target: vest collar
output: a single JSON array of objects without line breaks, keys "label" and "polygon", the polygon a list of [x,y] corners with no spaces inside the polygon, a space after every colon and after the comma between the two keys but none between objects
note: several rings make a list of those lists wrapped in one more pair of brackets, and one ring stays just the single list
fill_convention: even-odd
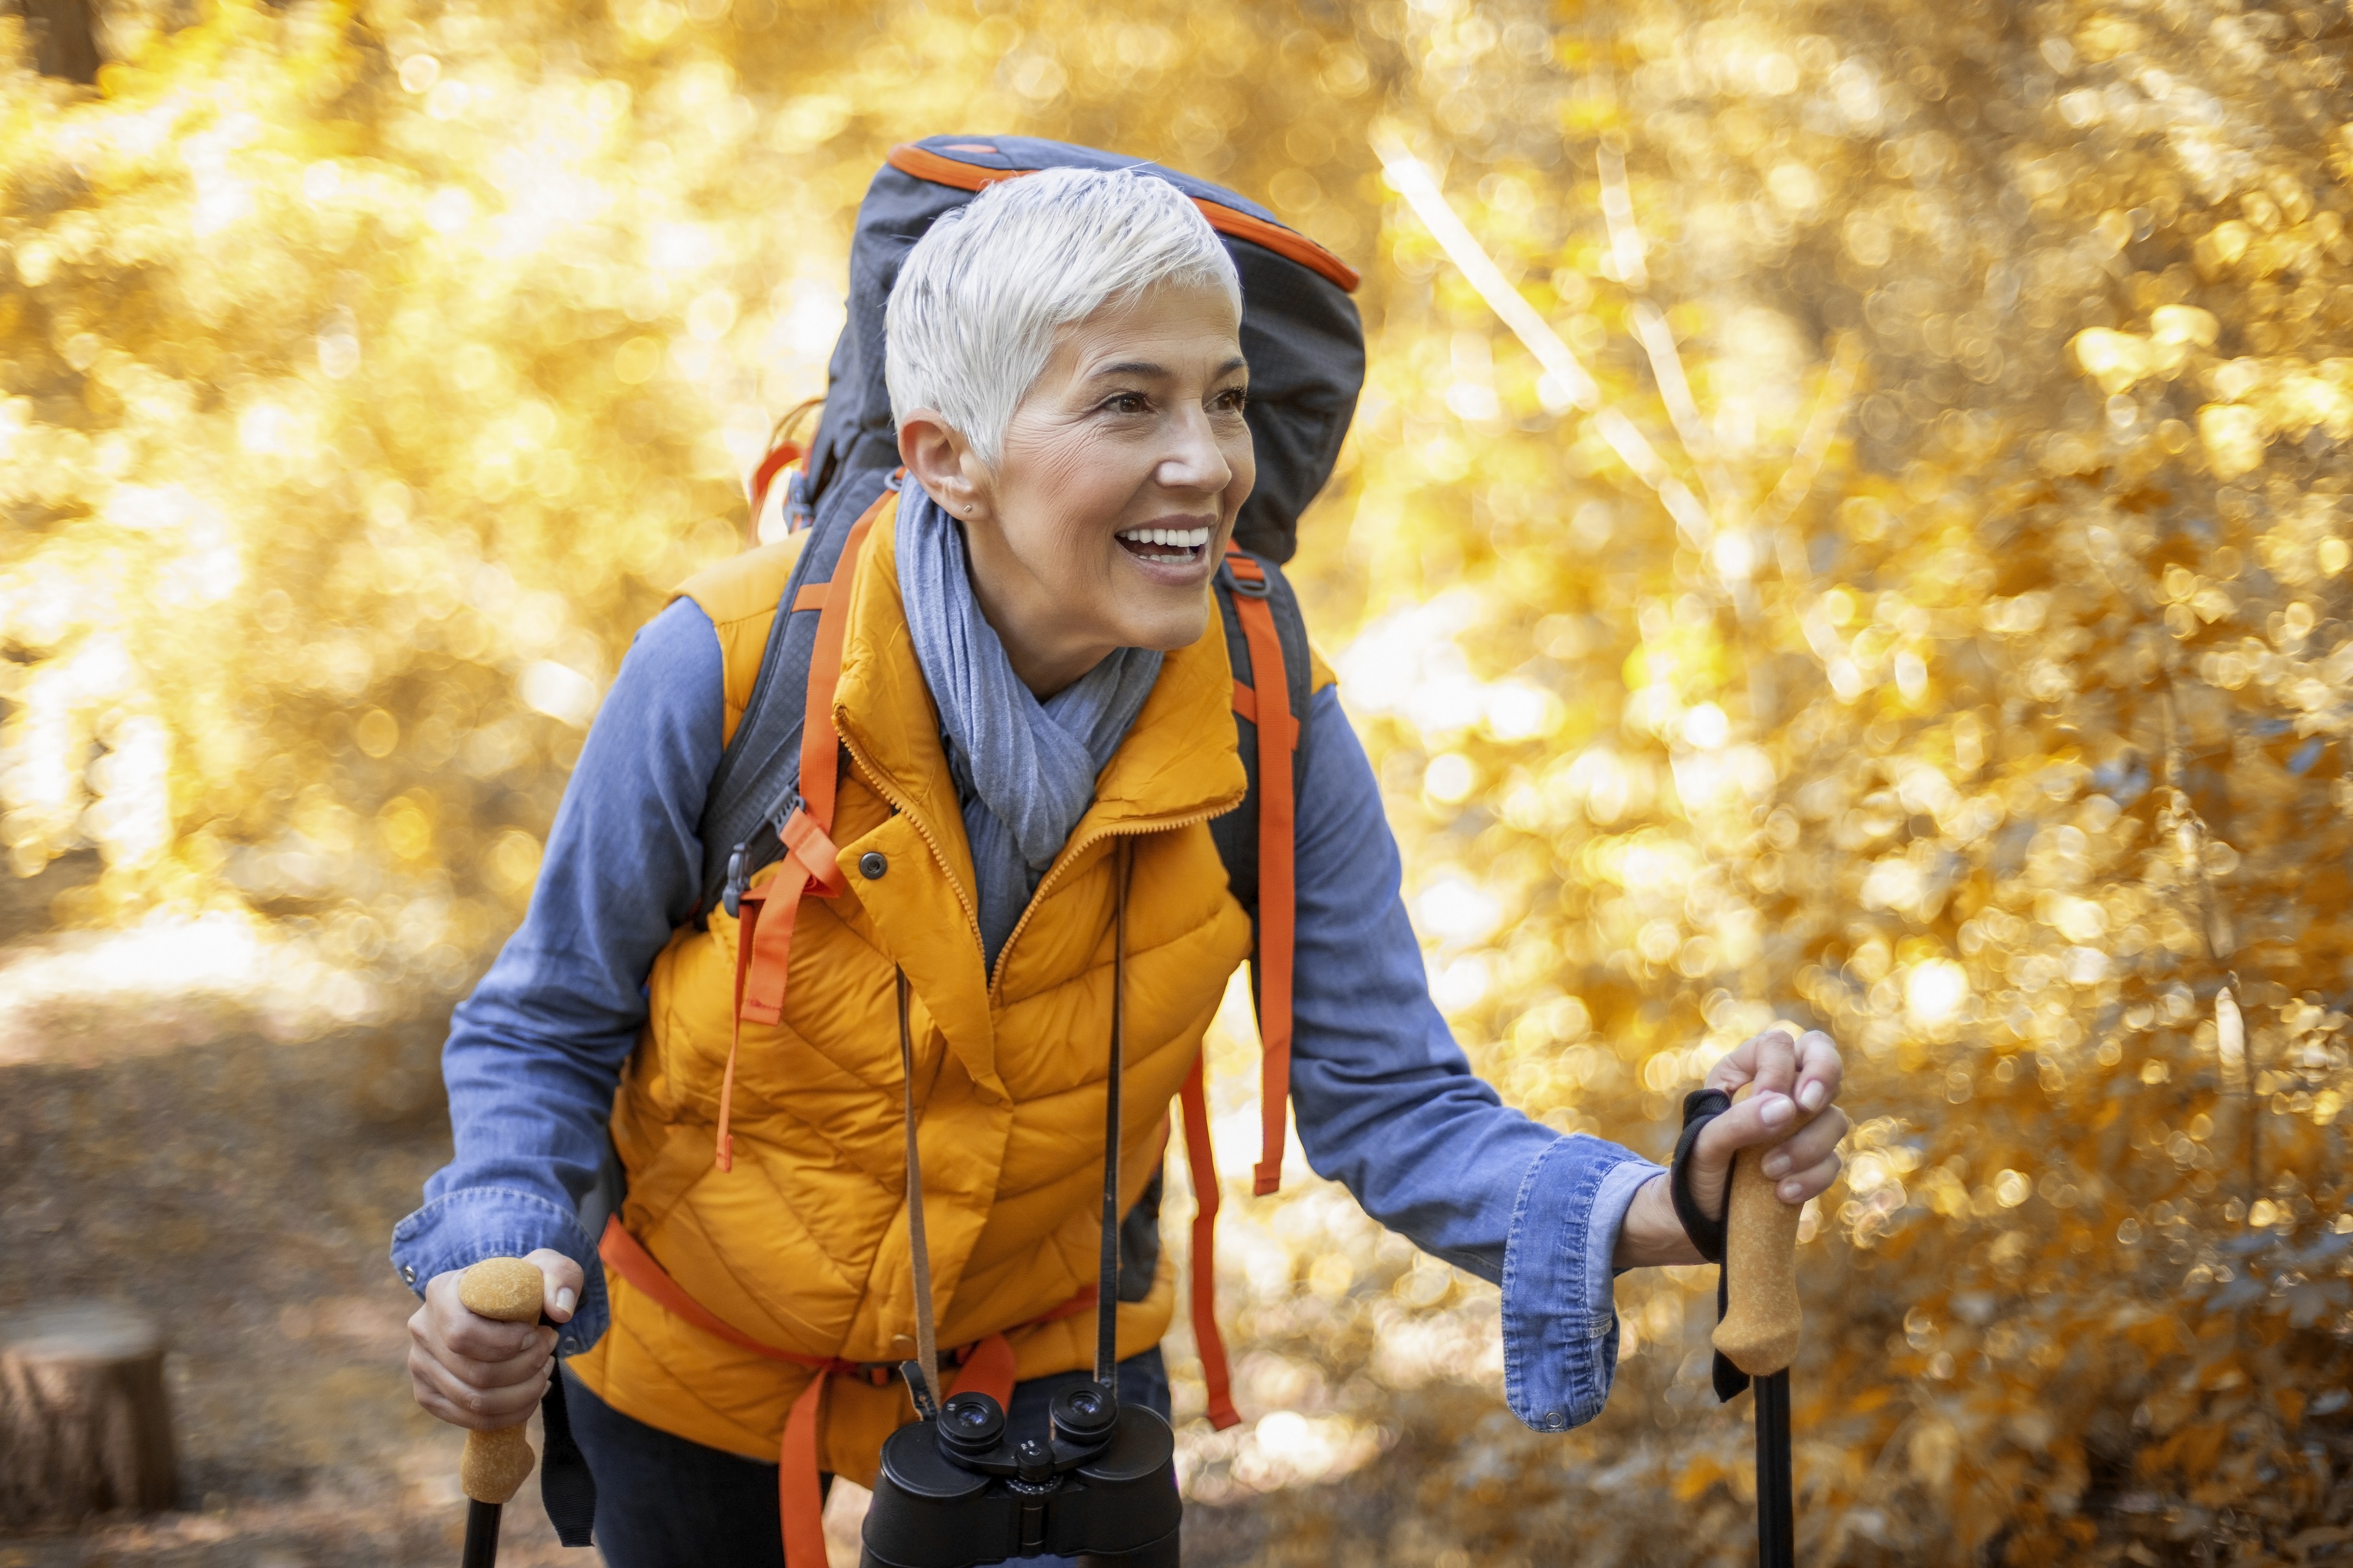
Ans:
[{"label": "vest collar", "polygon": [[[915,658],[896,574],[895,532],[896,496],[878,514],[858,566],[834,707],[837,729],[901,809],[922,816],[921,826],[959,846],[955,875],[967,900],[974,887],[959,806],[940,738],[938,714]],[[1200,639],[1165,657],[1160,675],[1136,720],[1099,779],[1096,798],[1071,836],[1072,842],[1104,833],[1148,831],[1212,816],[1239,804],[1247,789],[1231,713],[1232,678],[1219,617],[1211,613]]]},{"label": "vest collar", "polygon": [[[957,797],[940,737],[938,713],[916,659],[896,573],[894,495],[878,513],[856,567],[833,717],[854,761],[944,862],[966,921],[968,952],[941,952],[937,928],[908,931],[909,973],[976,1082],[994,1086],[994,1030],[977,924],[976,880]],[[1220,618],[1213,610],[1197,643],[1166,655],[1152,692],[1098,782],[1096,795],[1039,888],[1049,897],[1075,859],[1098,851],[1110,835],[1165,830],[1214,816],[1240,804],[1247,787],[1231,711],[1234,685]],[[1008,954],[1020,941],[1028,912],[1005,947]],[[897,936],[879,919],[886,942]]]}]

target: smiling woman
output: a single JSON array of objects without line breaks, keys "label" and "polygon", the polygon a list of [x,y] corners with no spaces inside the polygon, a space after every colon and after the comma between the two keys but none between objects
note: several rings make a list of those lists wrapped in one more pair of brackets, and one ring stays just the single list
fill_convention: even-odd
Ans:
[{"label": "smiling woman", "polygon": [[[457,1153],[395,1237],[395,1259],[421,1293],[412,1374],[426,1407],[466,1426],[512,1426],[549,1384],[549,1339],[474,1321],[455,1296],[458,1271],[492,1252],[537,1249],[571,1424],[595,1478],[595,1539],[615,1568],[777,1563],[821,1568],[818,1470],[865,1481],[915,1407],[890,1369],[959,1345],[966,1380],[1007,1396],[1007,1441],[1044,1435],[1048,1402],[1108,1377],[1142,1429],[1170,1410],[1158,1342],[1175,1313],[1174,1263],[1158,1247],[1159,1165],[1177,1099],[1197,1138],[1201,1042],[1236,967],[1257,957],[1269,1041],[1262,1193],[1281,1173],[1285,1087],[1309,1162],[1430,1253],[1502,1284],[1506,1395],[1523,1421],[1556,1432],[1598,1415],[1615,1364],[1614,1269],[1699,1261],[1655,1166],[1610,1143],[1534,1123],[1475,1078],[1431,1000],[1376,779],[1319,663],[1260,621],[1230,658],[1224,608],[1270,619],[1280,572],[1230,544],[1264,470],[1294,521],[1338,444],[1253,433],[1250,378],[1284,395],[1283,282],[1251,269],[1314,247],[1166,173],[1034,142],[1069,163],[1032,173],[999,145],[944,140],[920,165],[992,158],[979,194],[908,223],[889,173],[870,195],[828,418],[878,449],[816,468],[867,477],[809,500],[816,525],[701,574],[638,639],[596,719],[546,848],[527,922],[457,1016],[445,1060]],[[1763,1035],[1722,1059],[1710,1083],[1757,1090],[1691,1137],[1687,1199],[1715,1214],[1736,1148],[1778,1144],[1762,1167],[1788,1205],[1819,1194],[1837,1173],[1839,1057],[1827,1037]],[[772,812],[791,851],[762,867],[711,814],[777,647],[799,647],[799,778]],[[1211,1418],[1231,1424],[1212,1321],[1214,1270],[1197,1245],[1196,1306]],[[884,327],[889,404],[870,420],[868,338]],[[600,1251],[574,1219],[593,1186],[609,1219]],[[1287,897],[1291,998],[1282,1002],[1272,938]],[[1228,853],[1238,817],[1288,856]],[[704,840],[737,847],[715,908]]]},{"label": "smiling woman", "polygon": [[963,522],[974,591],[1024,683],[1041,698],[1059,690],[1121,647],[1174,651],[1201,637],[1209,608],[1206,587],[1256,476],[1244,408],[1249,372],[1240,347],[1240,291],[1231,259],[1196,205],[1166,182],[1135,173],[1051,170],[1002,184],[944,218],[912,253],[888,306],[889,379],[902,461],[925,491]]}]

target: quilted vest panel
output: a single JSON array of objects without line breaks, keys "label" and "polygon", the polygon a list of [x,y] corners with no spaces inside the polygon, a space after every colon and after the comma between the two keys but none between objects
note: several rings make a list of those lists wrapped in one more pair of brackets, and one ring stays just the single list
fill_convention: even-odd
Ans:
[{"label": "quilted vest panel", "polygon": [[[1224,640],[1213,614],[1199,642],[1175,654],[990,975],[980,950],[970,858],[932,705],[909,642],[887,510],[871,531],[851,605],[833,713],[847,751],[833,833],[849,891],[800,906],[780,1023],[744,1026],[733,1101],[734,1170],[714,1169],[716,1105],[731,1034],[736,924],[723,910],[674,935],[649,978],[649,1018],[617,1096],[612,1130],[630,1183],[622,1221],[690,1295],[743,1332],[784,1350],[884,1364],[913,1354],[914,1315],[908,1246],[894,966],[908,973],[925,1211],[943,1346],[1008,1331],[1022,1379],[1092,1365],[1093,1315],[1035,1323],[1095,1279],[1113,934],[1115,837],[1131,837],[1122,1205],[1133,1205],[1161,1163],[1173,1100],[1251,935],[1205,823],[1242,798]],[[635,1418],[705,1446],[772,1459],[788,1408],[812,1373],[735,1349],[679,1321],[608,1270],[613,1327],[571,1366],[601,1397]],[[751,687],[798,539],[739,555],[684,586],[712,617],[723,648],[730,732]],[[882,1436],[913,1415],[902,1385],[833,1382],[820,1463],[869,1483]],[[1119,1308],[1120,1354],[1155,1344],[1174,1311],[1166,1254],[1150,1298]],[[857,869],[870,851],[885,857],[879,879]]]}]

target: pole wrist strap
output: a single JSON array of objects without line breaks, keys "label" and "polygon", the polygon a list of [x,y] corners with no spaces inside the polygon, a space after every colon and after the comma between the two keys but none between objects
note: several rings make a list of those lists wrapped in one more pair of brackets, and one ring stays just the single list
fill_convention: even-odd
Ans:
[{"label": "pole wrist strap", "polygon": [[[1693,1152],[1703,1128],[1731,1107],[1731,1097],[1723,1089],[1704,1089],[1686,1095],[1683,1106],[1683,1123],[1670,1167],[1670,1195],[1676,1216],[1703,1258],[1718,1266],[1717,1319],[1720,1323],[1728,1310],[1728,1277],[1725,1264],[1729,1183],[1725,1194],[1725,1212],[1711,1216],[1702,1209],[1691,1189],[1690,1169]],[[1712,1383],[1720,1403],[1731,1400],[1749,1386],[1750,1379],[1719,1351],[1713,1354]]]},{"label": "pole wrist strap", "polygon": [[1708,1123],[1731,1107],[1730,1096],[1722,1089],[1705,1089],[1688,1093],[1683,1101],[1683,1128],[1673,1152],[1670,1171],[1670,1194],[1674,1213],[1704,1260],[1721,1265],[1725,1257],[1726,1223],[1724,1214],[1710,1216],[1702,1210],[1691,1189],[1690,1169],[1691,1156],[1700,1133]]}]

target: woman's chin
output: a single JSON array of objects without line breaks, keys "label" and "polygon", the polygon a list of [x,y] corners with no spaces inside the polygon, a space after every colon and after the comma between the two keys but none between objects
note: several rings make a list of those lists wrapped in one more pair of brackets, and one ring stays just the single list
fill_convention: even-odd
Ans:
[{"label": "woman's chin", "polygon": [[1124,594],[1108,628],[1115,646],[1174,653],[1198,642],[1214,614],[1201,582],[1187,588],[1172,589],[1155,584],[1149,590]]}]

